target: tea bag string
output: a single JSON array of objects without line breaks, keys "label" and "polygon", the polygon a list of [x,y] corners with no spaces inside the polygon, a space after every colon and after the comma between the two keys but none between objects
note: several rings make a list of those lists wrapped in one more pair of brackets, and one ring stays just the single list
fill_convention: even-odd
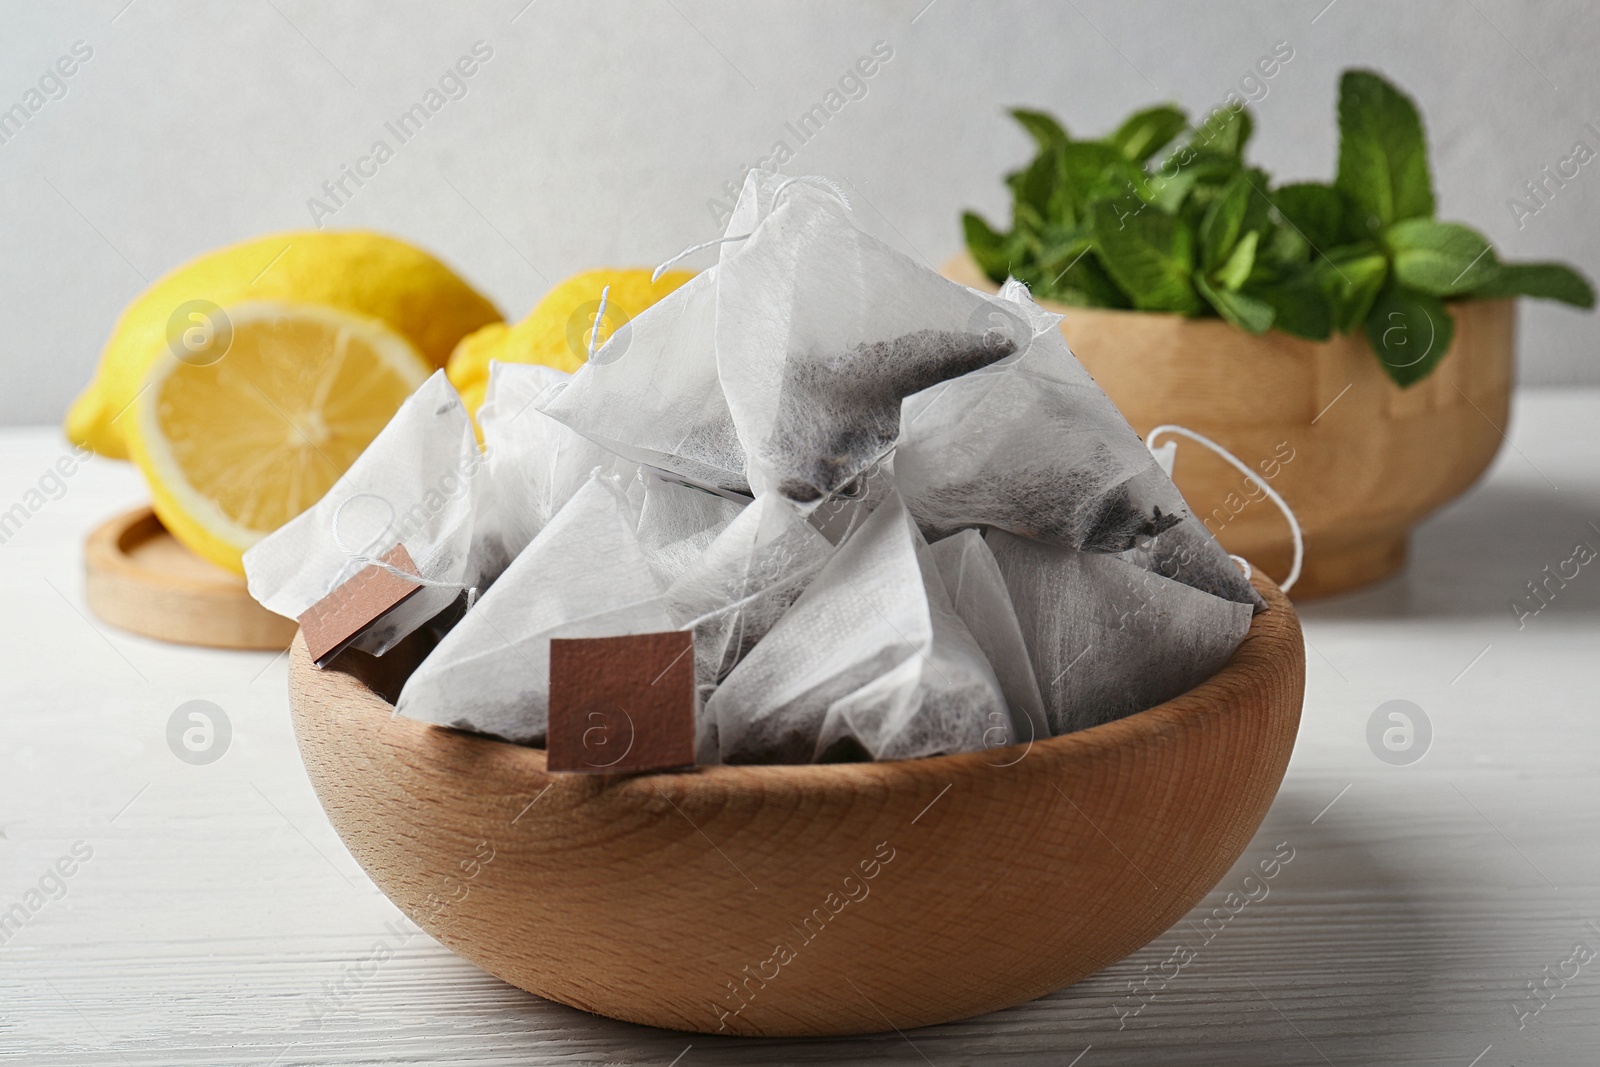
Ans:
[{"label": "tea bag string", "polygon": [[[606,285],[602,290],[592,326],[585,359],[592,360],[599,345],[600,328],[607,308],[610,286]],[[653,275],[652,281],[656,280]]]},{"label": "tea bag string", "polygon": [[335,546],[352,562],[377,568],[392,576],[414,584],[430,587],[447,588],[467,592],[467,606],[469,611],[477,599],[478,591],[476,587],[461,583],[430,579],[400,568],[363,550],[352,549],[344,541],[339,531],[339,522],[344,508],[360,495],[345,498],[336,508],[330,520],[330,532]]},{"label": "tea bag string", "polygon": [[774,209],[785,191],[791,186],[797,183],[807,183],[819,186],[839,200],[848,209],[853,210],[850,200],[838,183],[821,175],[804,175],[789,178],[779,186],[774,195],[773,203]]},{"label": "tea bag string", "polygon": [[[836,197],[847,208],[851,208],[849,198],[837,183],[825,177],[813,175],[790,177],[780,185],[774,194],[773,205],[774,210],[784,192],[792,185],[803,182],[819,185]],[[699,243],[684,250],[656,267],[651,278],[653,284],[668,268],[699,251],[722,244],[745,240],[752,236],[753,232],[726,236]]]},{"label": "tea bag string", "polygon": [[[1216,442],[1197,432],[1177,424],[1163,424],[1152,429],[1146,437],[1146,445],[1153,453],[1157,446],[1157,438],[1166,433],[1188,438],[1206,447],[1248,478],[1256,482],[1284,515],[1290,528],[1293,544],[1293,559],[1289,574],[1279,587],[1286,594],[1299,578],[1303,564],[1304,548],[1302,529],[1293,510],[1277,492],[1231,452]],[[1248,562],[1232,556],[1245,567],[1246,578],[1251,574]]]},{"label": "tea bag string", "polygon": [[737,235],[727,236],[699,243],[684,250],[657,266],[651,277],[652,283],[656,282],[665,271],[675,264],[699,251],[722,244],[748,239],[753,233],[746,233]]}]

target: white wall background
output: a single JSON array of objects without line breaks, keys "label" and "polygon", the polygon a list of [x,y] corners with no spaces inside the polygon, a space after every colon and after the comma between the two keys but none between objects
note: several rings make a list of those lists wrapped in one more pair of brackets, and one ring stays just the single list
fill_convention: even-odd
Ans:
[{"label": "white wall background", "polygon": [[[0,152],[0,424],[56,422],[86,379],[118,309],[153,278],[202,251],[255,234],[310,226],[309,198],[382,136],[398,151],[325,225],[385,229],[439,253],[517,318],[562,275],[596,264],[651,264],[719,231],[706,202],[783,138],[797,151],[786,172],[828,174],[846,183],[867,226],[935,265],[960,247],[959,210],[970,205],[1004,219],[1003,173],[1028,155],[1028,142],[1000,112],[1017,103],[1050,108],[1078,133],[1102,133],[1133,107],[1170,98],[1196,111],[1214,106],[1281,39],[1296,53],[1258,105],[1254,159],[1280,178],[1331,177],[1335,159],[1334,92],[1342,67],[1371,65],[1399,81],[1424,107],[1441,215],[1483,228],[1507,257],[1565,258],[1600,277],[1600,164],[1592,164],[1519,229],[1507,201],[1581,140],[1600,150],[1600,65],[1600,10],[1586,3],[1515,0],[1396,4],[1372,0],[1120,4],[1114,0],[992,4],[928,1],[712,3],[708,0],[403,2],[319,3],[297,0],[184,3],[150,0],[39,4],[20,0],[0,6],[0,110],[19,100],[80,39],[94,54]],[[1519,373],[1526,384],[1600,383],[1600,318],[1525,301]],[[494,55],[413,141],[400,146],[384,129],[480,39]],[[816,138],[802,146],[785,129],[880,40],[894,56]]]}]

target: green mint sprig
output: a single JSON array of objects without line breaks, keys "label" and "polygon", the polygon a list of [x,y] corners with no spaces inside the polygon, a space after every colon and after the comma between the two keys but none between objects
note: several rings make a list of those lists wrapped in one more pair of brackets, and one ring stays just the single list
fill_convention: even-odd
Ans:
[{"label": "green mint sprig", "polygon": [[1595,294],[1587,278],[1563,263],[1502,263],[1485,237],[1463,224],[1437,221],[1422,120],[1411,99],[1376,73],[1351,69],[1339,82],[1339,165],[1333,184],[1302,182],[1273,187],[1269,176],[1243,159],[1254,125],[1247,108],[1220,108],[1194,127],[1184,112],[1168,104],[1138,111],[1107,137],[1078,141],[1044,111],[1012,111],[1039,149],[1028,166],[1006,177],[1013,194],[1011,228],[1003,234],[971,211],[962,215],[966,242],[979,267],[995,282],[1014,275],[1040,297],[1072,305],[1216,316],[1253,334],[1274,328],[1314,341],[1362,329],[1385,371],[1402,387],[1426,378],[1449,347],[1455,323],[1444,301],[1533,296],[1591,309]]}]

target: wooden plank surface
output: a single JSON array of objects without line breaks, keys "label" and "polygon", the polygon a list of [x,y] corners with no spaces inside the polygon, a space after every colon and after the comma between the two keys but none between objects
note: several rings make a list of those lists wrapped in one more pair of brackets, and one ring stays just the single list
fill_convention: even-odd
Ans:
[{"label": "wooden plank surface", "polygon": [[[138,478],[124,465],[92,459],[67,479],[59,499],[26,495],[66,447],[51,430],[0,432],[0,515],[19,502],[27,514],[0,529],[0,917],[34,889],[41,906],[0,938],[0,1064],[820,1064],[846,1062],[1075,1064],[1433,1064],[1481,1067],[1592,1062],[1600,1031],[1600,961],[1569,963],[1579,941],[1599,949],[1600,829],[1600,571],[1587,564],[1520,627],[1509,603],[1584,541],[1600,549],[1600,392],[1525,393],[1517,400],[1510,444],[1483,485],[1418,530],[1407,574],[1370,592],[1302,607],[1310,649],[1305,724],[1281,794],[1244,858],[1200,908],[1140,953],[1075,987],[985,1018],[898,1034],[802,1042],[725,1040],[628,1026],[541,1001],[490,978],[412,929],[369,883],[328,826],[304,776],[290,732],[281,657],[165,646],[89,622],[82,600],[81,537],[96,521],[140,501]],[[1388,766],[1368,748],[1367,721],[1381,703],[1412,700],[1432,721],[1432,747],[1414,766]],[[191,700],[212,701],[230,720],[232,741],[222,758],[201,766],[178,759],[167,744],[168,719]],[[1260,898],[1241,905],[1244,871],[1285,843],[1295,851]],[[1049,924],[1050,915],[993,915],[996,925]]]}]

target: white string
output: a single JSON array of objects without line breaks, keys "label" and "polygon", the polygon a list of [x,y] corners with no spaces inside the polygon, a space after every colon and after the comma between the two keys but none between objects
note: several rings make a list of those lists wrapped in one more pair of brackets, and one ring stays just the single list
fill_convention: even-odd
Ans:
[{"label": "white string", "polygon": [[600,327],[606,310],[609,291],[609,284],[603,288],[599,303],[591,329],[586,358],[592,360],[598,345]]},{"label": "white string", "polygon": [[833,195],[848,209],[853,210],[850,200],[839,184],[832,180],[819,175],[803,175],[790,178],[780,185],[774,195],[773,204],[774,210],[784,192],[792,185],[802,182],[811,183],[822,187]]},{"label": "white string", "polygon": [[1146,437],[1146,446],[1154,452],[1157,438],[1163,434],[1173,434],[1186,437],[1208,448],[1244,475],[1257,483],[1282,512],[1289,524],[1293,541],[1293,560],[1289,574],[1279,587],[1286,594],[1300,577],[1304,555],[1304,544],[1301,526],[1293,511],[1283,498],[1268,484],[1227,449],[1209,438],[1185,427],[1174,424],[1163,424],[1152,429]]},{"label": "white string", "polygon": [[656,282],[662,273],[674,264],[695,253],[708,248],[725,243],[747,239],[753,234],[746,233],[738,235],[727,236],[700,243],[684,250],[656,267],[651,279],[652,283]]},{"label": "white string", "polygon": [[[773,206],[775,210],[779,200],[788,188],[796,183],[803,182],[819,185],[836,197],[848,209],[853,209],[849,198],[837,183],[825,177],[814,175],[805,175],[790,178],[784,181],[774,193]],[[745,233],[738,235],[731,235],[703,242],[687,248],[656,267],[650,279],[654,284],[668,268],[695,253],[722,244],[748,239],[753,233]]]},{"label": "white string", "polygon": [[395,577],[423,586],[450,588],[458,590],[469,589],[469,605],[475,598],[475,590],[461,583],[432,580],[402,569],[363,551],[353,550],[344,542],[339,532],[339,521],[344,508],[353,501],[364,494],[357,494],[342,501],[336,508],[331,518],[330,532],[335,545],[350,561],[377,568]]}]

